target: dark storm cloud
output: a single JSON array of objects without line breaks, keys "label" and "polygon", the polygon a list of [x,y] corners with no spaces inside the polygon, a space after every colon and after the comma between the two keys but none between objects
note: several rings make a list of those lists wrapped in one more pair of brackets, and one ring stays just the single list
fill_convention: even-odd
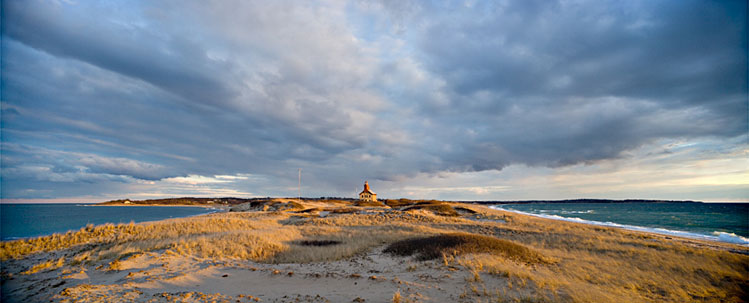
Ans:
[{"label": "dark storm cloud", "polygon": [[368,2],[194,2],[62,3],[42,1],[5,1],[3,8],[2,57],[3,197],[53,197],[94,192],[128,191],[126,185],[191,175],[203,176],[249,174],[265,176],[260,194],[285,195],[300,166],[313,177],[305,180],[321,194],[351,191],[364,178],[394,181],[421,173],[497,170],[513,164],[555,167],[619,158],[628,151],[661,139],[728,138],[746,134],[746,11],[744,2],[604,2],[536,1],[436,3],[402,1]]},{"label": "dark storm cloud", "polygon": [[27,45],[59,57],[76,59],[124,75],[142,80],[188,99],[196,99],[202,102],[208,103],[224,100],[231,97],[232,93],[219,77],[220,62],[212,62],[202,55],[199,45],[185,37],[171,37],[167,39],[145,29],[118,26],[99,16],[91,15],[92,11],[83,11],[48,3],[32,3],[20,1],[8,1],[4,6],[4,34]]},{"label": "dark storm cloud", "polygon": [[706,136],[732,137],[746,133],[746,25],[745,6],[735,3],[683,2],[593,3],[512,1],[508,3],[480,2],[474,6],[422,7],[414,18],[411,35],[417,36],[425,68],[445,81],[449,103],[424,104],[423,109],[438,124],[452,148],[441,155],[445,167],[460,170],[500,169],[511,163],[555,166],[615,158],[623,152],[662,138],[683,138]]},{"label": "dark storm cloud", "polygon": [[746,35],[744,9],[739,6],[687,1],[681,2],[643,3],[639,5],[599,2],[578,4],[549,2],[528,9],[526,2],[518,1],[504,7],[496,3],[481,3],[472,8],[455,7],[449,14],[429,14],[420,44],[430,68],[447,79],[457,94],[466,95],[484,90],[502,93],[515,97],[528,95],[579,96],[616,96],[707,103],[716,97],[735,96],[745,93],[744,70],[746,63],[744,39]]}]

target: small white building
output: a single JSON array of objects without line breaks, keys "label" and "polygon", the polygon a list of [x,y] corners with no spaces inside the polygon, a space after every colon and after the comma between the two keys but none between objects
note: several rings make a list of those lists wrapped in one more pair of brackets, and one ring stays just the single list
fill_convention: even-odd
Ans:
[{"label": "small white building", "polygon": [[367,181],[365,181],[364,185],[364,189],[359,195],[359,199],[365,201],[377,201],[377,195],[371,191]]}]

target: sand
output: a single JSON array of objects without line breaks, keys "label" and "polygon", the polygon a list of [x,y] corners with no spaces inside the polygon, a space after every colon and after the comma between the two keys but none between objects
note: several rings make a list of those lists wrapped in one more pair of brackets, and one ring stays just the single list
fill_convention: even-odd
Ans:
[{"label": "sand", "polygon": [[454,268],[445,270],[440,261],[415,261],[410,258],[391,257],[382,253],[382,247],[368,253],[346,260],[331,262],[303,264],[265,264],[242,261],[220,261],[154,253],[147,253],[131,257],[121,263],[120,270],[98,270],[93,266],[82,266],[64,271],[49,271],[36,274],[17,276],[3,284],[3,302],[45,302],[49,301],[74,302],[130,302],[134,301],[153,302],[201,302],[214,300],[223,302],[390,302],[397,291],[405,299],[418,301],[447,302],[474,301],[467,298],[461,299],[460,295],[467,292],[465,280],[471,278],[471,273]]},{"label": "sand", "polygon": [[[640,301],[644,302],[677,301],[669,288],[650,290],[623,290],[621,294],[610,291],[628,286],[608,286],[598,291],[612,296],[584,296],[586,285],[578,286],[571,282],[560,282],[559,286],[545,286],[541,273],[562,274],[568,270],[563,266],[579,261],[575,254],[554,254],[550,246],[539,250],[557,259],[557,263],[549,265],[528,265],[509,263],[510,267],[521,271],[495,271],[467,265],[466,261],[441,259],[424,261],[382,253],[388,243],[381,243],[353,256],[326,262],[298,263],[268,263],[228,257],[210,257],[175,253],[171,250],[159,249],[128,254],[113,263],[111,259],[98,260],[76,264],[67,261],[59,267],[54,264],[33,273],[27,273],[35,265],[62,257],[69,261],[76,252],[86,251],[86,246],[35,253],[19,258],[2,260],[2,302],[467,302],[568,301]],[[611,234],[625,242],[635,238],[646,246],[656,242],[653,258],[657,258],[659,247],[686,249],[685,256],[705,251],[705,258],[727,259],[728,268],[733,270],[731,263],[739,259],[736,270],[728,284],[715,286],[719,289],[728,289],[725,294],[706,290],[704,299],[690,289],[688,295],[697,301],[713,301],[710,295],[721,301],[741,301],[746,293],[737,293],[732,289],[745,287],[749,249],[741,246],[625,231],[613,231],[609,228],[599,228],[573,223],[558,223],[543,219],[491,210],[492,216],[451,218],[434,223],[442,228],[449,228],[452,221],[513,240],[522,239],[523,233],[538,234],[531,224],[551,224],[559,234],[570,232]],[[582,279],[593,286],[610,283],[599,279],[609,273],[602,268],[600,273],[591,271],[592,277]],[[287,224],[299,224],[310,218],[283,215]],[[323,203],[305,203],[306,207],[330,207]],[[362,212],[393,212],[388,210],[368,208]],[[633,281],[633,285],[652,285],[647,281]],[[324,211],[319,217],[338,215]],[[601,256],[601,263],[611,263],[607,257]],[[530,247],[542,246],[536,242],[528,241]],[[534,272],[525,279],[523,271]],[[513,229],[512,224],[529,227]],[[269,216],[282,216],[277,213],[268,213]],[[587,263],[589,257],[579,257]],[[499,213],[505,219],[497,219]]]}]

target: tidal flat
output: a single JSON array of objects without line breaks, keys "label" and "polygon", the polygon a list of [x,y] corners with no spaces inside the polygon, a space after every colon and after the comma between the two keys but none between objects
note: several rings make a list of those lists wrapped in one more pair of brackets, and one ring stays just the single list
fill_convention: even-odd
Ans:
[{"label": "tidal flat", "polygon": [[436,201],[390,200],[375,202],[323,200],[268,199],[232,206],[231,211],[145,223],[91,226],[67,233],[0,243],[2,302],[404,302],[749,302],[749,248],[739,245],[690,239],[534,217],[476,205]]}]

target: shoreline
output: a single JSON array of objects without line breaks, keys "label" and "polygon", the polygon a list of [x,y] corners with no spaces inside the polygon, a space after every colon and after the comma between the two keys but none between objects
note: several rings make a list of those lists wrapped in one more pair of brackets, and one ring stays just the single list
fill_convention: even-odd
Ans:
[{"label": "shoreline", "polygon": [[496,210],[504,211],[556,221],[561,221],[577,223],[596,226],[610,227],[625,230],[653,234],[670,237],[680,237],[685,239],[706,241],[729,244],[740,245],[749,249],[749,238],[738,235],[734,233],[720,232],[713,232],[719,234],[715,236],[689,231],[674,230],[663,228],[634,225],[583,219],[574,217],[567,217],[556,215],[551,215],[537,214],[510,209],[501,208],[500,205],[494,206],[487,206]]},{"label": "shoreline", "polygon": [[[605,228],[612,228],[617,230],[639,234],[661,241],[665,243],[674,242],[685,245],[707,249],[724,251],[737,254],[745,255],[749,256],[749,244],[743,244],[727,242],[700,237],[690,237],[682,235],[666,234],[644,229],[651,229],[646,227],[639,227],[643,229],[631,229],[615,226],[603,224],[592,224],[558,216],[562,219],[549,218],[535,214],[512,210],[489,207],[498,211],[503,211],[515,214],[532,217],[537,219],[546,220],[553,222],[563,222]],[[599,221],[583,220],[586,221],[597,222]],[[632,226],[637,228],[638,226]]]}]

